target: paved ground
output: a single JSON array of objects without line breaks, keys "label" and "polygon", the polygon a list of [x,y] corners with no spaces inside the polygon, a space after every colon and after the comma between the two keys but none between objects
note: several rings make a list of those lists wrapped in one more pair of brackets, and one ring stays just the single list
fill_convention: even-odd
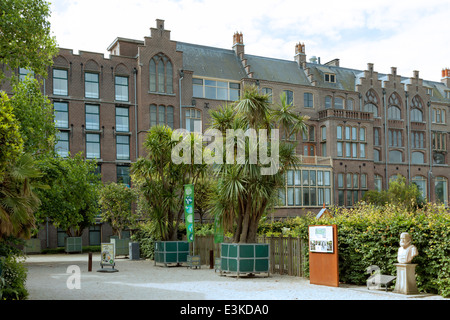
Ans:
[{"label": "paved ground", "polygon": [[[407,296],[390,292],[368,290],[366,287],[343,285],[337,288],[310,284],[308,279],[274,274],[267,277],[237,278],[233,276],[221,276],[207,265],[199,269],[190,269],[186,267],[167,267],[155,265],[153,261],[145,260],[132,261],[126,258],[117,258],[115,268],[120,271],[113,273],[97,272],[100,268],[100,254],[93,254],[92,272],[88,272],[88,253],[82,254],[30,255],[26,260],[26,265],[28,269],[27,288],[29,292],[29,300],[253,300],[376,300],[448,300],[436,295],[423,294]],[[77,275],[70,270],[80,270],[79,282],[74,281]],[[76,289],[77,282],[81,286]]]}]

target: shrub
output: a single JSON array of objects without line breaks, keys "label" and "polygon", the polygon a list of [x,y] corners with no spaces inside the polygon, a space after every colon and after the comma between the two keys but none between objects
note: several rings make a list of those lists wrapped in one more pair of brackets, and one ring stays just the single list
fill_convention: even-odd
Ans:
[{"label": "shrub", "polygon": [[450,212],[441,205],[429,203],[413,212],[408,211],[404,206],[398,206],[391,204],[384,206],[376,206],[362,203],[352,209],[332,208],[333,218],[325,218],[317,221],[311,216],[295,218],[280,222],[260,225],[261,234],[282,234],[283,228],[290,228],[289,234],[308,240],[308,224],[336,224],[338,231],[339,275],[340,281],[364,286],[368,277],[365,270],[372,265],[377,265],[383,274],[396,275],[397,252],[399,247],[399,239],[402,232],[411,233],[413,244],[417,247],[419,254],[412,262],[417,264],[416,271],[417,286],[420,292],[434,293],[450,298]]},{"label": "shrub", "polygon": [[15,256],[9,256],[1,259],[0,263],[2,271],[0,277],[0,299],[11,300],[23,300],[28,297],[28,293],[26,289],[25,285],[27,274],[27,269],[19,259]]}]

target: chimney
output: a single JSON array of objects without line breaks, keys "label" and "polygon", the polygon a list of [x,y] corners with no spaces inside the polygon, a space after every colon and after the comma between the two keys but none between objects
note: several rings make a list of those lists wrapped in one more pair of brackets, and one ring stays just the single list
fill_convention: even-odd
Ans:
[{"label": "chimney", "polygon": [[295,45],[295,54],[294,58],[295,60],[302,69],[305,69],[306,67],[306,61],[305,44],[303,43],[301,44],[300,42]]},{"label": "chimney", "polygon": [[242,32],[235,32],[233,36],[233,48],[236,54],[241,60],[243,59],[244,51],[243,35]]},{"label": "chimney", "polygon": [[444,68],[446,69],[442,69],[442,75],[441,82],[445,84],[449,89],[450,87],[450,68]]}]

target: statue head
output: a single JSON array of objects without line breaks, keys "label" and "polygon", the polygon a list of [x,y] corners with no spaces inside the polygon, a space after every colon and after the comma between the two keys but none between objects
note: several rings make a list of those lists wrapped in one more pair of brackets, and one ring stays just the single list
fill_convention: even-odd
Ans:
[{"label": "statue head", "polygon": [[400,246],[404,249],[408,248],[411,244],[412,240],[412,238],[410,234],[406,232],[402,232],[400,236]]}]

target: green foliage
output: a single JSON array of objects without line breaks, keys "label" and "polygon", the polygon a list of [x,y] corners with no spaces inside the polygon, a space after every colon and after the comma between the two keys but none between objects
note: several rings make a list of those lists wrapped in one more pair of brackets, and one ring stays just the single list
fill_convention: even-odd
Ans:
[{"label": "green foliage", "polygon": [[23,140],[20,134],[20,124],[14,114],[14,108],[5,92],[0,91],[0,183],[2,178],[8,164],[14,163],[23,150]]},{"label": "green foliage", "polygon": [[[210,201],[210,214],[221,222],[226,231],[234,231],[234,237],[233,242],[248,243],[256,242],[257,231],[260,219],[272,209],[278,200],[278,188],[283,185],[283,173],[288,167],[298,164],[299,159],[295,155],[295,144],[288,142],[280,142],[275,138],[269,138],[265,141],[260,139],[247,139],[237,142],[240,149],[245,150],[244,159],[240,162],[238,151],[231,154],[231,164],[229,157],[224,153],[223,164],[216,164],[215,171],[218,182],[213,191]],[[260,94],[255,86],[245,87],[241,99],[237,101],[234,106],[227,105],[211,112],[211,129],[221,130],[223,136],[228,128],[244,132],[249,128],[259,133],[266,129],[269,137],[275,132],[271,128],[280,127],[290,136],[305,130],[304,118],[294,114],[292,105],[288,105],[282,96],[282,105],[272,110],[267,95]],[[263,147],[272,152],[272,145],[279,155],[271,154],[274,159],[268,158],[268,162],[264,162],[262,155],[267,156],[267,150],[264,155]],[[225,145],[224,151],[231,147],[225,143],[230,137],[224,137]],[[256,158],[259,150],[259,160]]]},{"label": "green foliage", "polygon": [[37,80],[27,76],[24,80],[16,82],[13,87],[13,95],[11,98],[11,103],[13,107],[13,112],[20,125],[20,133],[24,142],[23,146],[24,152],[32,154],[36,158],[42,158],[47,156],[54,157],[54,148],[57,130],[54,121],[53,105],[47,97],[42,94],[41,89]]},{"label": "green foliage", "polygon": [[2,271],[0,275],[0,299],[9,300],[23,300],[27,298],[28,294],[25,286],[27,274],[27,270],[20,259],[13,255],[8,256],[0,258],[0,263]]},{"label": "green foliage", "polygon": [[424,205],[424,198],[423,200],[421,194],[416,184],[412,183],[408,185],[405,177],[399,175],[395,180],[390,181],[388,190],[377,191],[373,190],[368,191],[364,196],[363,200],[368,203],[383,207],[387,203],[391,204],[395,204],[396,206],[405,208],[407,210],[412,211]]},{"label": "green foliage", "polygon": [[300,237],[306,241],[308,240],[308,225],[315,224],[336,224],[338,232],[339,272],[340,281],[364,286],[368,276],[366,269],[372,265],[377,265],[382,273],[396,275],[397,252],[399,247],[400,233],[405,232],[411,233],[414,245],[418,248],[419,255],[414,258],[413,263],[417,263],[416,271],[418,288],[420,292],[436,293],[445,297],[450,297],[450,212],[443,206],[430,203],[412,212],[401,206],[390,204],[383,207],[362,203],[353,209],[337,208],[332,208],[333,218],[326,218],[317,220],[312,216],[289,219],[283,222],[265,223],[260,226],[260,234],[271,235],[281,235],[283,228],[290,228],[289,234]]},{"label": "green foliage", "polygon": [[138,221],[139,216],[132,210],[132,204],[138,198],[135,190],[124,185],[112,182],[104,186],[100,190],[99,202],[101,209],[101,216],[102,222],[109,222],[115,232],[121,237],[121,230],[127,227],[134,228]]},{"label": "green foliage", "polygon": [[[50,16],[50,6],[48,2],[40,0],[2,0],[0,3],[0,11],[1,15],[0,24],[1,35],[0,40],[0,63],[4,64],[12,70],[16,69],[20,67],[25,68],[45,77],[47,74],[47,67],[52,64],[52,58],[58,51],[55,38],[51,36],[50,24],[48,20]],[[3,70],[0,70],[0,78],[4,76]]]},{"label": "green foliage", "polygon": [[133,233],[131,237],[131,241],[139,242],[140,256],[145,259],[154,259],[154,244],[159,238],[157,225],[151,221],[147,221],[149,222],[139,224],[138,228]]},{"label": "green foliage", "polygon": [[46,159],[40,163],[41,170],[46,174],[42,181],[50,187],[45,190],[40,190],[39,194],[42,203],[36,215],[38,222],[43,223],[48,216],[56,228],[64,229],[69,236],[80,236],[85,228],[93,224],[96,215],[99,214],[98,197],[101,184],[100,177],[94,173],[96,168],[96,162],[92,160],[84,160],[81,154],[77,154],[75,157],[63,158],[58,157]]}]

